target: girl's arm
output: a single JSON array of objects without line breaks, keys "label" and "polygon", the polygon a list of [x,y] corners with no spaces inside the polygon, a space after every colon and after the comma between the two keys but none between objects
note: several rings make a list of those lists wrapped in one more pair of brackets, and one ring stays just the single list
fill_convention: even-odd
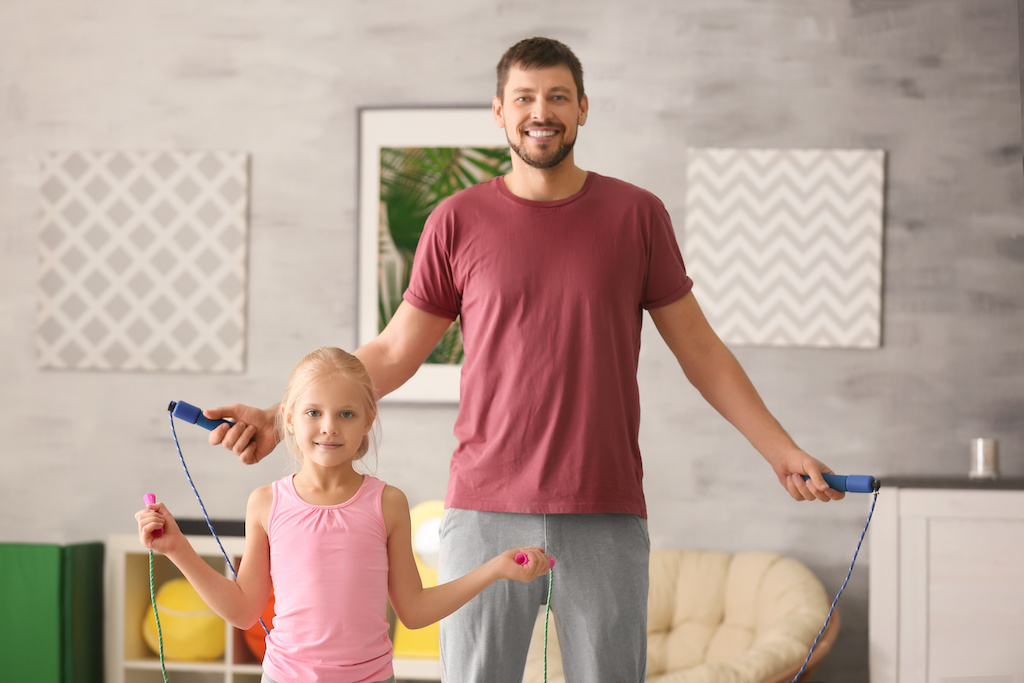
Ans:
[{"label": "girl's arm", "polygon": [[[246,538],[237,580],[233,580],[213,568],[200,557],[180,530],[173,517],[163,503],[155,503],[136,513],[142,545],[167,556],[178,568],[210,608],[236,628],[246,629],[256,622],[266,606],[271,590],[269,544],[265,529],[265,521],[269,510],[272,493],[268,485],[253,492],[248,501],[246,517]],[[164,533],[157,538],[152,534],[162,528]]]},{"label": "girl's arm", "polygon": [[[411,524],[408,501],[400,490],[387,485],[382,502],[385,522],[388,532],[389,579],[389,596],[396,614],[409,629],[417,629],[436,622],[455,611],[492,583],[501,579],[512,579],[527,582],[547,573],[549,562],[542,549],[534,547],[512,549],[493,558],[464,576],[439,586],[424,588],[413,555],[411,540]],[[516,564],[514,557],[520,552],[525,553],[530,559],[525,565]]]}]

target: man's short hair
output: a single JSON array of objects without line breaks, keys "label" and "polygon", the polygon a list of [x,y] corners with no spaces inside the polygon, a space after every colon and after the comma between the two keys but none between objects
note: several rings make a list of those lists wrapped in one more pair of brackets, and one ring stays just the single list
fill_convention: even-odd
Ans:
[{"label": "man's short hair", "polygon": [[543,37],[535,37],[522,40],[508,49],[497,64],[497,84],[496,95],[503,99],[503,92],[508,79],[509,72],[512,67],[518,67],[524,69],[550,67],[564,65],[570,69],[576,86],[578,99],[582,100],[584,93],[582,65],[570,48],[557,40]]}]

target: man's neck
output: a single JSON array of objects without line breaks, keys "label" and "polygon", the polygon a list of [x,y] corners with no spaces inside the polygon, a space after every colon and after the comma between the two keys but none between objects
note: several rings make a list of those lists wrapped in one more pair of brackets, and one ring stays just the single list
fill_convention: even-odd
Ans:
[{"label": "man's neck", "polygon": [[567,158],[555,168],[547,169],[537,169],[516,158],[513,152],[513,170],[503,178],[506,187],[513,195],[532,201],[555,201],[573,196],[581,190],[587,178],[587,172],[574,164],[571,157]]}]

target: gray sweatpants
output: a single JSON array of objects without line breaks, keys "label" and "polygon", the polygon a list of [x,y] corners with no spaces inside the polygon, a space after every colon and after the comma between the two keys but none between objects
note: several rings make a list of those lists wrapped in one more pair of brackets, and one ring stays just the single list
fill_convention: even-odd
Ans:
[{"label": "gray sweatpants", "polygon": [[[561,650],[567,683],[637,683],[645,680],[647,611],[650,546],[646,520],[631,514],[520,514],[447,509],[442,523],[439,582],[446,582],[463,575],[499,553],[512,548],[530,545],[541,547],[556,560],[553,576],[551,611]],[[442,678],[449,683],[520,683],[539,606],[546,602],[548,578],[542,577],[532,582],[499,581],[440,623]]]}]

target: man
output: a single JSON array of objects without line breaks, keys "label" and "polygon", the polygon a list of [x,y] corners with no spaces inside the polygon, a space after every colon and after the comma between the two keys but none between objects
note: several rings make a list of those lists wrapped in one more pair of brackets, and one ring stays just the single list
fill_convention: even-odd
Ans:
[{"label": "man", "polygon": [[[667,211],[657,198],[636,186],[583,170],[574,164],[573,147],[589,108],[579,61],[567,46],[547,38],[531,38],[512,46],[498,64],[492,116],[506,134],[512,153],[512,172],[449,197],[430,215],[418,246],[410,286],[392,320],[377,338],[357,350],[383,396],[410,379],[455,317],[461,316],[465,350],[456,436],[442,535],[440,581],[451,580],[509,545],[533,544],[557,558],[551,602],[569,681],[642,681],[645,675],[647,586],[649,549],[639,447],[639,393],[636,380],[642,313],[646,308],[690,383],[759,450],[793,499],[826,501],[843,497],[820,478],[829,469],[801,450],[768,411],[741,366],[709,326],[693,296]],[[442,624],[442,668],[453,683],[520,681],[531,631],[547,587],[538,582],[490,589]],[[206,412],[209,417],[233,416],[240,424],[211,433],[211,443],[224,443],[249,463],[264,457],[276,444],[267,429],[273,412],[233,406]]]}]

